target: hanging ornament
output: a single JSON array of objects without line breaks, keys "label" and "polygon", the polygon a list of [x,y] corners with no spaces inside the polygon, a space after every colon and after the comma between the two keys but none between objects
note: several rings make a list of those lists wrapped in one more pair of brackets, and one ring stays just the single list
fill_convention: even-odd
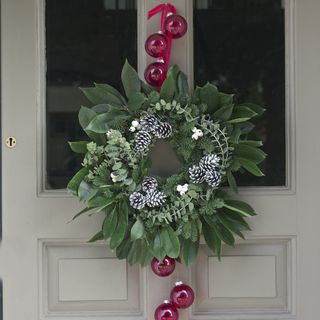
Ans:
[{"label": "hanging ornament", "polygon": [[154,62],[156,63],[151,63],[146,69],[144,75],[147,82],[152,86],[157,87],[161,87],[161,86],[164,81],[166,77],[166,66],[164,63],[160,62]]},{"label": "hanging ornament", "polygon": [[162,260],[164,261],[161,262],[155,258],[152,259],[151,263],[151,267],[154,273],[157,275],[161,277],[165,277],[171,275],[175,269],[175,259],[167,256]]},{"label": "hanging ornament", "polygon": [[148,54],[153,57],[157,58],[162,57],[165,55],[168,48],[168,44],[166,36],[160,33],[157,33],[150,35],[147,39],[145,43],[145,49]]},{"label": "hanging ornament", "polygon": [[172,290],[170,296],[172,303],[178,308],[184,309],[187,308],[192,305],[192,304],[194,300],[194,294],[193,289],[189,286],[179,281],[178,283],[177,281],[175,286]]},{"label": "hanging ornament", "polygon": [[159,305],[155,311],[154,316],[155,320],[178,320],[179,317],[178,312],[175,306],[167,300],[165,300],[163,304]]},{"label": "hanging ornament", "polygon": [[175,14],[171,14],[166,18],[165,25],[165,31],[169,34],[175,39],[180,38],[187,32],[187,22],[183,16]]}]

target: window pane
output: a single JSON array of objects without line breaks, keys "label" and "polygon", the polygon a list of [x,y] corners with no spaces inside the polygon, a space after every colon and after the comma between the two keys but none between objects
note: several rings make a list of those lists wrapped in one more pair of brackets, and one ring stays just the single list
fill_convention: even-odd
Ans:
[{"label": "window pane", "polygon": [[285,50],[284,27],[284,15],[283,0],[194,0],[194,63],[195,81],[196,85],[202,85],[209,81],[217,85],[219,89],[228,92],[236,92],[237,101],[257,103],[266,106],[267,110],[263,118],[257,122],[256,130],[252,133],[252,138],[257,138],[264,141],[264,150],[269,154],[262,167],[266,175],[264,178],[255,178],[249,175],[239,176],[237,180],[241,186],[251,185],[258,186],[283,186],[286,182],[285,168],[286,164],[285,151]]},{"label": "window pane", "polygon": [[80,166],[81,158],[70,151],[67,142],[86,138],[78,123],[77,114],[81,105],[88,105],[88,101],[83,96],[78,88],[82,86],[91,86],[95,82],[106,82],[121,90],[120,79],[120,74],[125,58],[135,67],[137,62],[137,20],[136,1],[132,0],[46,0],[46,48],[47,70],[46,78],[47,84],[46,92],[47,130],[47,189],[56,189],[65,188],[68,181]]}]

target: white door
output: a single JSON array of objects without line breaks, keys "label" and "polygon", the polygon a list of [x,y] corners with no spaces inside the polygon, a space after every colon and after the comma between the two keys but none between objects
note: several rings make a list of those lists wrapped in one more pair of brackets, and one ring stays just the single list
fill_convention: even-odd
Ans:
[{"label": "white door", "polygon": [[[259,214],[250,221],[253,231],[247,234],[248,240],[240,243],[234,248],[224,248],[224,256],[220,264],[205,246],[201,247],[198,259],[191,271],[179,266],[174,274],[166,279],[157,278],[148,268],[128,267],[125,261],[118,261],[113,253],[102,243],[88,244],[86,240],[98,230],[101,216],[84,217],[72,223],[66,224],[82,207],[62,189],[67,173],[75,162],[65,162],[65,145],[61,142],[70,117],[69,106],[80,105],[74,89],[77,82],[77,59],[83,49],[88,55],[85,64],[90,64],[97,51],[91,49],[93,39],[100,37],[99,47],[106,57],[116,58],[125,54],[134,55],[131,50],[137,44],[138,69],[141,75],[148,61],[142,47],[146,36],[156,29],[156,19],[147,24],[145,12],[160,1],[139,1],[135,12],[134,1],[65,0],[63,11],[57,0],[1,0],[2,164],[2,240],[0,246],[0,276],[3,282],[3,320],[68,319],[152,319],[155,307],[165,299],[176,280],[182,280],[192,285],[197,297],[192,308],[180,314],[180,319],[286,319],[313,320],[318,318],[320,277],[319,230],[320,221],[318,201],[320,149],[318,145],[319,117],[320,42],[318,42],[320,2],[312,0],[194,1],[180,0],[171,1],[189,21],[188,36],[174,43],[172,58],[196,82],[218,73],[217,65],[224,69],[223,60],[212,61],[210,53],[219,51],[219,45],[230,44],[229,49],[222,53],[227,58],[232,51],[240,58],[233,63],[240,68],[245,59],[252,67],[241,75],[248,81],[275,50],[284,47],[285,79],[281,79],[281,69],[270,72],[252,86],[250,92],[262,94],[267,79],[278,84],[271,100],[283,95],[283,103],[273,107],[266,123],[261,125],[261,131],[274,139],[269,150],[270,160],[266,166],[268,176],[261,186],[240,188],[240,196],[253,205]],[[273,15],[271,10],[280,10],[278,23],[266,20],[264,27],[273,26],[286,36],[281,40],[276,32],[265,30],[270,39],[278,39],[279,43],[263,56],[250,55],[251,50],[243,52],[236,47],[241,35],[235,36],[238,28],[246,32],[246,22],[255,23]],[[117,67],[112,59],[100,59],[96,70],[86,70],[78,80],[88,77],[87,72],[101,77],[100,70]],[[252,38],[264,41],[264,36],[258,28],[250,28]],[[4,140],[11,137],[16,139],[15,148],[7,148]],[[129,36],[118,40],[121,45],[111,37],[113,32]],[[242,39],[246,49],[251,45],[244,33]],[[222,72],[216,80],[222,83],[227,79]],[[138,30],[136,39],[130,38],[130,31]],[[67,61],[70,68],[61,69],[59,64]],[[69,55],[60,61],[54,58],[65,53]],[[117,75],[110,74],[110,82],[116,82]],[[105,23],[103,29],[96,24],[99,19]],[[225,39],[218,38],[219,29],[224,35]],[[68,31],[70,42],[63,42]],[[123,34],[126,23],[131,27]],[[240,77],[234,70],[230,74]]]}]

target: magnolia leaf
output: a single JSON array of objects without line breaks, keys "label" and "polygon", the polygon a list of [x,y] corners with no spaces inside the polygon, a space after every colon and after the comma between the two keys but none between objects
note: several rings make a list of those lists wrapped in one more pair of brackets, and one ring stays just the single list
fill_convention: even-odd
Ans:
[{"label": "magnolia leaf", "polygon": [[89,172],[89,168],[88,167],[84,167],[78,171],[69,182],[67,186],[68,189],[75,195],[77,195],[78,189],[81,182],[84,178]]},{"label": "magnolia leaf", "polygon": [[244,103],[238,106],[243,106],[248,108],[252,110],[252,111],[256,113],[256,116],[261,116],[266,110],[266,109],[256,104],[250,103]]},{"label": "magnolia leaf", "polygon": [[225,200],[224,204],[224,208],[225,207],[235,212],[239,213],[243,216],[247,217],[256,215],[256,213],[250,205],[242,201],[236,200]]},{"label": "magnolia leaf", "polygon": [[237,235],[243,239],[245,239],[243,234],[242,234],[241,230],[238,229],[238,226],[235,222],[235,224],[231,221],[227,219],[223,212],[222,213],[217,215],[218,219],[223,226],[231,232],[232,232]]},{"label": "magnolia leaf", "polygon": [[195,260],[196,259],[199,247],[199,238],[198,240],[194,242],[190,239],[183,239],[181,238],[182,247],[181,250],[183,260],[185,263],[187,267],[191,266],[192,264]]},{"label": "magnolia leaf", "polygon": [[69,145],[72,151],[76,153],[85,154],[87,151],[87,144],[90,142],[88,141],[78,141],[74,142],[68,142]]},{"label": "magnolia leaf", "polygon": [[219,92],[219,97],[220,105],[228,105],[233,103],[234,94],[228,94],[221,92]]},{"label": "magnolia leaf", "polygon": [[218,109],[213,115],[215,119],[223,121],[227,121],[230,117],[232,115],[233,107],[234,107],[233,104],[229,104],[231,105],[226,105]]},{"label": "magnolia leaf", "polygon": [[245,144],[239,144],[234,146],[234,156],[238,157],[236,158],[241,158],[249,160],[254,163],[256,164],[260,163],[265,159],[266,155],[262,150],[255,147],[250,146]]},{"label": "magnolia leaf", "polygon": [[124,239],[121,243],[116,249],[116,255],[118,259],[125,259],[128,257],[131,247],[133,243],[132,243],[128,234],[127,233]]},{"label": "magnolia leaf", "polygon": [[133,242],[129,252],[128,254],[128,258],[127,259],[130,265],[132,265],[140,261],[141,256],[143,252],[143,249],[142,240],[137,240]]},{"label": "magnolia leaf", "polygon": [[98,190],[97,188],[87,182],[83,180],[80,184],[78,190],[78,196],[80,201],[87,201],[94,197],[97,194]]},{"label": "magnolia leaf", "polygon": [[139,216],[134,224],[131,229],[131,240],[133,241],[142,238],[145,232],[144,225],[141,219],[140,220]]},{"label": "magnolia leaf", "polygon": [[107,84],[101,84],[95,83],[96,88],[100,89],[101,90],[109,97],[109,101],[106,103],[109,103],[115,105],[124,105],[126,104],[126,100],[125,99],[118,90],[117,90],[113,87]]},{"label": "magnolia leaf", "polygon": [[129,99],[128,103],[129,111],[134,112],[132,113],[136,113],[139,111],[146,100],[146,99],[143,93],[138,92],[133,94],[132,94]]},{"label": "magnolia leaf", "polygon": [[200,96],[201,102],[206,104],[208,107],[208,112],[211,113],[215,112],[219,105],[219,93],[217,88],[213,85],[209,83],[207,83],[204,87],[200,88]]},{"label": "magnolia leaf", "polygon": [[149,249],[151,249],[152,253],[159,261],[163,261],[164,257],[166,256],[166,252],[164,246],[164,242],[161,236],[161,232],[157,232],[154,239],[153,243],[153,247]]},{"label": "magnolia leaf", "polygon": [[160,97],[166,101],[167,102],[171,101],[173,98],[175,94],[175,80],[172,73],[172,69],[170,68],[168,71],[167,76],[161,87],[160,92]]},{"label": "magnolia leaf", "polygon": [[86,130],[88,130],[97,133],[105,133],[110,129],[108,125],[109,115],[108,113],[104,113],[98,115],[90,122],[86,128]]},{"label": "magnolia leaf", "polygon": [[184,96],[188,96],[190,91],[187,76],[181,71],[180,71],[177,76],[176,83],[177,81],[177,87],[179,95]]},{"label": "magnolia leaf", "polygon": [[93,237],[88,240],[89,244],[90,243],[100,240],[103,240],[103,233],[101,229],[100,231],[93,236]]},{"label": "magnolia leaf", "polygon": [[118,221],[117,226],[114,232],[111,237],[110,243],[110,247],[112,250],[119,246],[123,240],[126,234],[126,232],[128,225],[128,211],[129,209],[127,203],[123,201],[120,205],[119,207],[118,216]]},{"label": "magnolia leaf", "polygon": [[99,212],[106,208],[107,207],[115,202],[115,199],[111,198],[107,198],[103,196],[96,196],[94,197],[88,201],[88,207],[91,208],[97,208],[97,212]]},{"label": "magnolia leaf", "polygon": [[92,208],[85,208],[83,209],[75,215],[73,217],[68,223],[74,220],[83,214],[88,212],[92,210]]},{"label": "magnolia leaf", "polygon": [[247,145],[253,147],[259,147],[263,146],[263,145],[262,141],[258,140],[241,140],[237,143]]},{"label": "magnolia leaf", "polygon": [[263,172],[262,172],[256,164],[249,160],[241,158],[238,158],[238,160],[242,167],[255,176],[261,177],[259,176],[264,176]]},{"label": "magnolia leaf", "polygon": [[229,172],[228,170],[227,175],[227,180],[230,187],[233,191],[237,193],[238,191],[237,184],[235,178],[230,170]]},{"label": "magnolia leaf", "polygon": [[109,239],[107,238],[111,237],[114,232],[118,222],[118,213],[116,207],[112,210],[112,211],[108,213],[104,220],[102,227],[102,228],[104,239]]},{"label": "magnolia leaf", "polygon": [[128,62],[127,60],[126,60],[122,70],[121,77],[122,82],[127,98],[129,98],[133,94],[141,91],[141,81],[137,73],[134,69]]},{"label": "magnolia leaf", "polygon": [[92,110],[96,112],[97,114],[101,114],[106,113],[109,111],[112,106],[109,104],[99,104],[97,105],[92,107]]},{"label": "magnolia leaf", "polygon": [[218,256],[219,260],[221,259],[221,241],[217,235],[215,231],[210,225],[205,222],[202,224],[202,228],[205,241],[209,248]]},{"label": "magnolia leaf", "polygon": [[161,237],[165,251],[168,256],[172,258],[176,258],[179,256],[180,250],[180,244],[178,236],[176,234],[173,229],[169,226],[163,229],[162,228]]}]

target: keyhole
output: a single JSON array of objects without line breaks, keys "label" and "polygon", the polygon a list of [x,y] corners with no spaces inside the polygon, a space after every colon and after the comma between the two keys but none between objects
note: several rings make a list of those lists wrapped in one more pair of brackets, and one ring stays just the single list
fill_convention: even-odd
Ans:
[{"label": "keyhole", "polygon": [[13,137],[8,137],[6,140],[6,146],[9,148],[14,148],[16,144],[16,139]]}]

